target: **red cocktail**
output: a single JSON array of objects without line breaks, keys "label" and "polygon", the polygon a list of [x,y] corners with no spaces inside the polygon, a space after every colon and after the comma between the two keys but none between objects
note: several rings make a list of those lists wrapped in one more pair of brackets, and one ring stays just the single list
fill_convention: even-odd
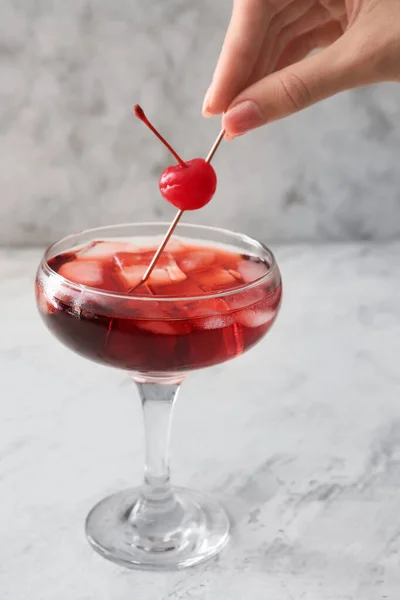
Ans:
[{"label": "red cocktail", "polygon": [[143,489],[121,492],[101,502],[88,517],[87,531],[90,542],[100,553],[121,564],[154,568],[167,568],[194,564],[216,553],[227,539],[229,524],[225,513],[214,500],[186,490],[175,491],[170,484],[166,451],[168,440],[170,410],[179,385],[188,371],[218,364],[241,354],[260,340],[268,331],[275,319],[280,305],[282,289],[279,271],[271,252],[261,244],[245,236],[207,227],[178,225],[177,238],[172,238],[147,282],[138,286],[165,230],[165,224],[138,224],[104,228],[81,233],[59,242],[47,251],[38,272],[36,284],[37,303],[42,317],[50,330],[57,338],[76,352],[92,360],[130,371],[139,387],[143,403],[148,441],[145,483]]},{"label": "red cocktail", "polygon": [[49,259],[48,268],[70,281],[104,292],[61,284],[48,287],[39,280],[38,301],[42,316],[50,330],[64,343],[88,358],[134,372],[149,373],[181,372],[213,365],[234,357],[248,349],[264,335],[273,323],[280,303],[281,287],[279,282],[268,280],[246,291],[246,284],[266,277],[271,266],[264,260],[248,253],[236,253],[211,244],[197,244],[174,241],[162,257],[148,283],[129,293],[139,282],[155,250],[156,246],[117,241],[94,241],[83,247],[59,254]]}]

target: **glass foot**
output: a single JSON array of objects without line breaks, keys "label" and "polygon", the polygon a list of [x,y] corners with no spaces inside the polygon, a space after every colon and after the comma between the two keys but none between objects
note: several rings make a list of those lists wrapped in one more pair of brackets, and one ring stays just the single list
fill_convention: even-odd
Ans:
[{"label": "glass foot", "polygon": [[122,566],[139,569],[162,570],[179,569],[195,565],[216,555],[228,541],[230,524],[228,516],[218,502],[207,495],[176,487],[174,498],[174,508],[166,514],[155,519],[144,510],[141,510],[142,500],[139,489],[130,489],[119,492],[104,499],[91,510],[86,521],[86,533],[90,544],[102,556]]}]

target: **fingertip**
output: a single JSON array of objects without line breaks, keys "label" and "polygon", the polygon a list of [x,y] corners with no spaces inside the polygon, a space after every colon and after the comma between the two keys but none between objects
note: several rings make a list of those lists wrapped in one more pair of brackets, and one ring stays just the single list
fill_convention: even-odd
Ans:
[{"label": "fingertip", "polygon": [[215,102],[207,101],[208,102],[204,101],[202,109],[202,113],[204,117],[208,118],[219,115],[224,111],[220,110],[218,106],[216,106]]},{"label": "fingertip", "polygon": [[208,118],[222,114],[224,110],[223,99],[221,99],[221,95],[218,89],[219,88],[215,89],[215,85],[211,84],[206,93],[203,102],[202,111],[202,115],[206,118]]},{"label": "fingertip", "polygon": [[248,132],[243,133],[239,133],[233,134],[234,133],[229,133],[225,131],[224,140],[228,142],[230,142],[239,137],[243,136]]},{"label": "fingertip", "polygon": [[202,114],[204,118],[210,118],[214,116],[214,114],[213,113],[209,111],[208,107],[203,107],[202,110]]},{"label": "fingertip", "polygon": [[202,114],[205,118],[209,118],[213,116],[214,114],[210,109],[211,98],[212,92],[212,85],[210,85],[205,94],[203,102],[202,110]]},{"label": "fingertip", "polygon": [[231,108],[223,115],[222,126],[232,138],[245,133],[262,125],[266,122],[265,118],[259,105],[254,100],[244,100],[235,105]]}]

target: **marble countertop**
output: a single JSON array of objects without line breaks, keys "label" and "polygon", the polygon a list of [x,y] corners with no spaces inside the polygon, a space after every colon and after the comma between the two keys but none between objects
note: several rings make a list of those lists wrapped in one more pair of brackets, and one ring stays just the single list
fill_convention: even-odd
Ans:
[{"label": "marble countertop", "polygon": [[127,375],[89,363],[67,351],[50,336],[36,315],[32,287],[34,272],[40,256],[39,250],[0,250],[1,321],[0,352],[1,379],[0,410],[0,600],[179,600],[244,600],[395,600],[399,598],[400,514],[400,244],[276,247],[284,279],[286,297],[277,323],[267,339],[243,357],[209,371],[194,374],[185,382],[175,414],[172,444],[173,477],[177,483],[208,490],[220,496],[232,514],[235,524],[231,542],[217,559],[187,571],[160,574],[124,570],[95,555],[85,540],[83,526],[87,512],[102,496],[140,481],[143,458],[143,437],[139,401]]}]

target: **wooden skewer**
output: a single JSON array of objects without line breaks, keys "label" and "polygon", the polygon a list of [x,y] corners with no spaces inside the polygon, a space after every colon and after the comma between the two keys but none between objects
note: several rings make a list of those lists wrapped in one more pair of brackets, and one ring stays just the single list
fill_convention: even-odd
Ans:
[{"label": "wooden skewer", "polygon": [[221,130],[221,131],[218,136],[208,154],[205,160],[207,163],[211,162],[211,161],[219,146],[225,134],[225,130]]},{"label": "wooden skewer", "polygon": [[[174,218],[165,235],[165,236],[154,255],[147,269],[140,282],[132,291],[147,281],[151,274],[158,260],[169,241],[185,210],[179,210]],[[218,148],[225,134],[225,130],[221,130],[218,136],[208,154],[205,161],[209,163],[212,159]]]}]

